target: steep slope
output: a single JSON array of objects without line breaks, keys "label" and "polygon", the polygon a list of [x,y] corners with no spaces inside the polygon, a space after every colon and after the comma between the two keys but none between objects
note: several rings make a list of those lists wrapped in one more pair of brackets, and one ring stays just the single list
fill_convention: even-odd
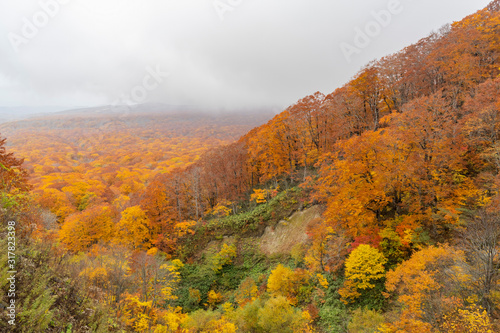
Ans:
[{"label": "steep slope", "polygon": [[290,254],[294,246],[305,246],[309,238],[307,234],[308,228],[313,220],[321,218],[321,209],[318,205],[301,211],[296,212],[291,216],[285,220],[281,220],[275,227],[267,227],[259,242],[260,251],[266,255],[285,254]]},{"label": "steep slope", "polygon": [[[491,332],[499,330],[499,303],[500,197],[500,23],[499,0],[495,0],[486,8],[455,23],[397,53],[366,65],[353,79],[329,95],[318,93],[304,98],[237,141],[202,152],[178,168],[159,169],[162,158],[141,170],[120,170],[119,164],[137,168],[142,151],[131,159],[82,162],[69,151],[48,164],[32,168],[33,172],[57,173],[57,177],[40,178],[41,204],[61,215],[62,227],[56,225],[48,237],[65,245],[72,262],[79,268],[75,275],[87,282],[92,295],[115,316],[114,328],[130,331],[225,332],[349,332],[370,331],[397,332]],[[96,141],[82,141],[72,148],[98,147],[84,158],[106,156],[100,144],[112,146],[107,135],[130,127],[120,119],[104,120],[97,116],[88,121],[88,128],[106,126],[105,134]],[[107,177],[105,172],[93,179],[94,169],[107,170],[105,164],[113,165],[114,177]],[[98,183],[85,180],[64,179],[65,175],[80,172]],[[141,140],[157,139],[155,131],[138,135]],[[68,127],[74,126],[62,120],[57,126],[58,133]],[[147,172],[147,181],[129,182]],[[152,142],[151,150],[164,143],[159,140]],[[172,146],[168,133],[164,141]],[[183,124],[190,128],[190,119]]]}]

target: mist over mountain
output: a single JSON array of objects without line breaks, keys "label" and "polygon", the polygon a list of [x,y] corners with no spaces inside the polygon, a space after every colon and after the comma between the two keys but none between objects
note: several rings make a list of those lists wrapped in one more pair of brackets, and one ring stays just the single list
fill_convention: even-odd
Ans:
[{"label": "mist over mountain", "polygon": [[[193,105],[212,108],[231,108],[276,106],[283,109],[301,97],[318,91],[329,93],[351,78],[367,62],[398,50],[445,25],[485,6],[489,0],[391,1],[379,0],[345,1],[257,0],[250,1],[150,0],[143,2],[128,0],[48,0],[8,1],[8,7],[0,12],[0,35],[5,36],[0,41],[0,105],[73,105],[88,106],[118,104],[164,103],[178,105]],[[345,53],[346,44],[354,51]]]},{"label": "mist over mountain", "polygon": [[21,106],[15,107],[0,107],[0,123],[4,123],[6,122],[24,119],[35,116],[41,116],[64,110],[68,110],[70,107],[52,107],[48,106],[34,107],[26,107]]},{"label": "mist over mountain", "polygon": [[[182,53],[184,68],[197,79],[176,82],[177,101],[152,97],[166,95],[159,86],[165,72],[148,67],[146,76],[111,105],[68,109],[0,124],[0,258],[0,308],[0,332],[59,332],[252,333],[256,332],[311,333],[403,332],[414,333],[500,333],[500,0],[494,0],[488,5],[417,40],[400,30],[404,46],[362,66],[353,76],[322,91],[316,70],[323,66],[316,48],[282,36],[276,40],[293,43],[293,57],[276,51],[256,18],[253,25],[264,53],[249,53],[245,46],[253,43],[231,29],[233,55],[249,55],[224,59],[227,52],[210,38],[201,38],[194,53]],[[390,38],[400,22],[413,17],[416,28],[452,12],[463,2],[370,1],[377,5],[363,25],[354,25],[354,38],[340,43],[346,64],[374,54],[366,51],[380,39]],[[342,2],[288,2],[290,9],[279,0],[266,3],[268,11],[254,11],[267,24],[283,30],[281,14],[295,13],[294,27],[307,30],[313,17],[349,27],[348,7],[341,7],[344,21],[332,19],[328,6],[340,6]],[[103,72],[84,83],[87,101],[122,82],[133,61],[122,71]],[[221,24],[239,9],[262,7],[263,2],[214,1]],[[96,65],[90,56],[89,67],[66,67],[67,82],[48,81],[47,88],[71,86]],[[185,23],[184,9],[200,9],[198,1],[163,1],[178,20]],[[119,3],[125,12],[131,1],[88,0],[86,8],[114,10]],[[309,87],[297,101],[287,100],[281,112],[266,107],[297,94],[296,87]],[[314,25],[311,31],[286,30],[294,36],[316,36],[311,42],[324,41]],[[301,67],[298,75],[292,65],[294,56],[314,65]],[[148,25],[155,13],[137,11]],[[129,45],[131,54],[143,40],[139,38]],[[279,81],[252,75],[260,70]],[[237,78],[242,85],[231,84],[221,78]],[[208,45],[217,61],[201,51]],[[0,86],[15,87],[0,76]],[[176,40],[189,49],[191,39]],[[54,11],[60,0],[47,0]],[[198,25],[187,31],[199,37]],[[94,84],[104,77],[111,85]],[[245,21],[232,21],[241,28]]]}]

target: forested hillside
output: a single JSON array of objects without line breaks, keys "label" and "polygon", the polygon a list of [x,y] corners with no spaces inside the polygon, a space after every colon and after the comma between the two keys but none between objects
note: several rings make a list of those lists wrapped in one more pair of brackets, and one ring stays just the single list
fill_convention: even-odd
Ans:
[{"label": "forested hillside", "polygon": [[[500,1],[495,0],[486,8],[446,27],[402,50],[366,65],[348,83],[326,96],[319,92],[298,101],[266,123],[234,141],[246,128],[236,119],[223,122],[199,115],[193,117],[128,115],[124,118],[42,119],[3,125],[0,158],[3,221],[17,221],[18,332],[466,332],[500,332],[500,194]],[[3,278],[4,298],[9,287]],[[2,276],[7,276],[9,268],[2,266]]]}]

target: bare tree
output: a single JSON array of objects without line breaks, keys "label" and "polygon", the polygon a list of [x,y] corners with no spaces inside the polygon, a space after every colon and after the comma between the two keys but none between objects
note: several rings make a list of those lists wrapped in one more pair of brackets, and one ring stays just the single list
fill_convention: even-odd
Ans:
[{"label": "bare tree", "polygon": [[468,215],[466,228],[461,233],[461,239],[469,264],[469,273],[473,279],[474,283],[473,287],[479,298],[480,304],[490,313],[494,310],[494,305],[490,297],[491,292],[500,276],[499,271],[500,267],[499,254],[500,230],[500,213],[483,209]]}]

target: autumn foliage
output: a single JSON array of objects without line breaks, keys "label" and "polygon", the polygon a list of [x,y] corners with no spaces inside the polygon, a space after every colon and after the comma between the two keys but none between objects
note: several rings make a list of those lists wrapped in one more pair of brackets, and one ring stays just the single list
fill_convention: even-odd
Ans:
[{"label": "autumn foliage", "polygon": [[[73,277],[88,286],[90,297],[103,301],[117,319],[111,326],[141,332],[311,332],[316,328],[331,332],[374,330],[385,332],[494,332],[500,316],[499,228],[500,151],[500,8],[497,0],[484,9],[444,28],[396,53],[365,65],[350,81],[329,94],[315,93],[296,102],[262,126],[263,117],[241,125],[237,115],[223,119],[206,115],[143,115],[42,118],[6,125],[1,128],[9,137],[9,154],[4,139],[0,141],[0,186],[3,214],[14,214],[16,205],[34,219],[32,237],[62,244],[74,268]],[[261,235],[287,227],[289,213],[306,209],[312,205],[321,205],[321,215],[302,222],[304,241],[294,246],[293,253],[263,253],[258,245]],[[31,210],[18,203],[33,202]],[[26,157],[24,163],[10,152]]]}]

